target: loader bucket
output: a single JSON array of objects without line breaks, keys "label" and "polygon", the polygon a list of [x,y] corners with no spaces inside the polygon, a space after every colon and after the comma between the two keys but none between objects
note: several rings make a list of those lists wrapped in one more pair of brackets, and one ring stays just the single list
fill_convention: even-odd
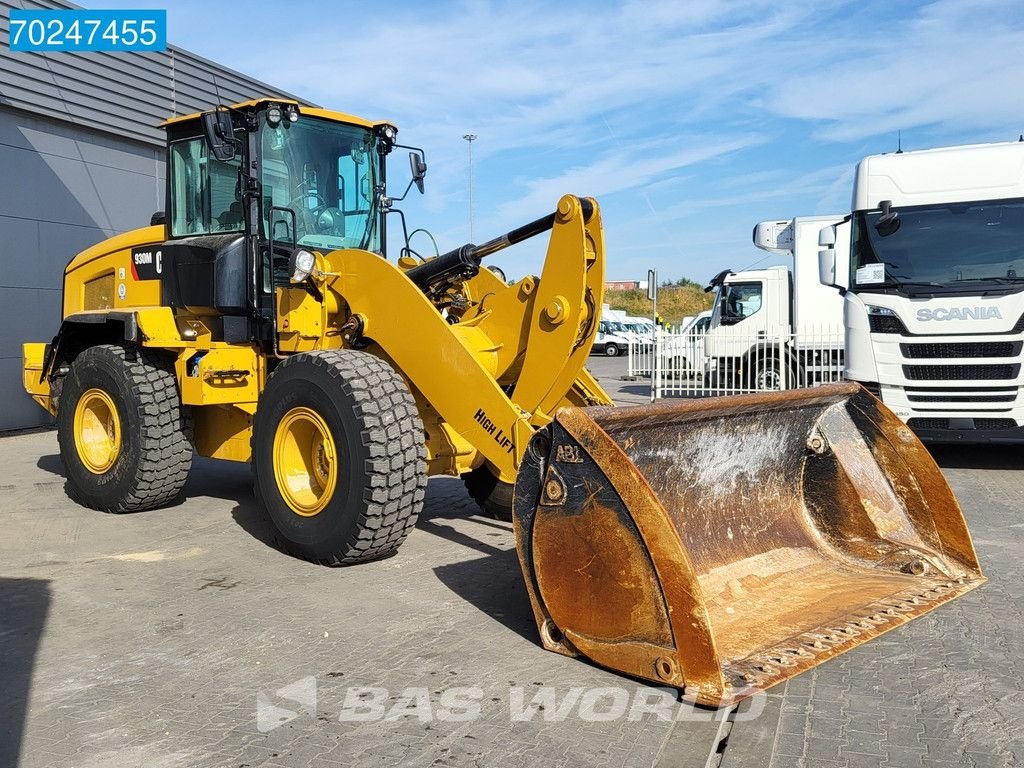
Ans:
[{"label": "loader bucket", "polygon": [[514,522],[519,557],[544,647],[628,674],[679,687],[690,700],[718,707],[770,687],[900,625],[980,585],[984,581],[961,510],[938,467],[913,433],[874,397],[854,383],[800,390],[736,396],[630,408],[565,408],[530,441],[515,487]]}]

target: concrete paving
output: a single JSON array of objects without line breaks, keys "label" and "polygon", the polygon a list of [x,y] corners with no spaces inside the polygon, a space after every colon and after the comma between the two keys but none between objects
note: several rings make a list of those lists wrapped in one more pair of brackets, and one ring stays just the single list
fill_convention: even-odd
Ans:
[{"label": "concrete paving", "polygon": [[[53,431],[0,438],[0,766],[106,768],[126,766],[541,766],[1003,766],[1023,764],[1024,602],[1024,506],[1020,491],[1024,449],[943,449],[938,458],[960,498],[990,582],[977,591],[775,689],[759,705],[757,718],[734,712],[727,720],[673,705],[669,692],[541,650],[516,562],[510,526],[479,516],[457,479],[432,479],[419,526],[394,558],[353,568],[327,570],[278,553],[252,496],[248,467],[198,460],[180,506],[117,517],[80,508],[67,499]],[[592,358],[591,368],[622,403],[648,402],[646,382],[621,382],[625,361]]]}]

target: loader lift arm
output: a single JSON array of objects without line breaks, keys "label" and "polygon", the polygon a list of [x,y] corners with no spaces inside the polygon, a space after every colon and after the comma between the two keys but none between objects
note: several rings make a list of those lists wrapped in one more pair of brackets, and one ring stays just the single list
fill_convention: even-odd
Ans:
[{"label": "loader lift arm", "polygon": [[[535,427],[550,421],[549,410],[558,405],[581,374],[597,326],[592,307],[599,306],[603,284],[603,254],[600,216],[593,201],[564,195],[556,212],[480,246],[465,246],[404,272],[397,266],[365,251],[339,251],[330,288],[345,299],[353,316],[358,316],[362,336],[377,345],[411,384],[454,430],[470,441],[499,472],[501,481],[514,482],[517,468]],[[482,257],[550,229],[551,235],[542,279],[525,278],[507,291],[528,295],[529,301],[518,303],[520,316],[492,313],[486,308],[461,322],[450,325],[430,299],[450,280],[475,278]],[[487,367],[487,350],[513,343],[522,351],[521,371],[511,395],[501,388],[496,371]]]}]

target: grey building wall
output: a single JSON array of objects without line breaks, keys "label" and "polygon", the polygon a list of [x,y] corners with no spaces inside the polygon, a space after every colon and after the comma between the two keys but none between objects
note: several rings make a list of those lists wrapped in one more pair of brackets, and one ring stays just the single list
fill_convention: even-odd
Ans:
[{"label": "grey building wall", "polygon": [[0,431],[49,424],[49,416],[23,393],[21,378],[21,344],[26,341],[49,341],[59,325],[63,268],[77,252],[114,234],[147,225],[153,212],[164,208],[164,133],[158,124],[169,116],[209,109],[220,101],[227,104],[265,95],[296,97],[173,46],[163,53],[10,53],[8,44],[10,8],[75,8],[73,4],[56,0],[0,0]]}]

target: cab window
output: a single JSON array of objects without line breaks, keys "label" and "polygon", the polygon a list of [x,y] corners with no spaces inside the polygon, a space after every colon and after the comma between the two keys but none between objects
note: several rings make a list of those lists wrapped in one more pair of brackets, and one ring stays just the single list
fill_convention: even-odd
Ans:
[{"label": "cab window", "polygon": [[735,324],[751,316],[760,310],[762,305],[762,285],[759,281],[749,283],[737,283],[725,285],[722,295],[721,304],[721,324],[726,325]]},{"label": "cab window", "polygon": [[182,237],[243,230],[243,214],[240,196],[238,171],[241,163],[240,155],[231,161],[221,162],[208,153],[206,142],[201,137],[173,142],[170,148],[170,221],[171,237]]}]

